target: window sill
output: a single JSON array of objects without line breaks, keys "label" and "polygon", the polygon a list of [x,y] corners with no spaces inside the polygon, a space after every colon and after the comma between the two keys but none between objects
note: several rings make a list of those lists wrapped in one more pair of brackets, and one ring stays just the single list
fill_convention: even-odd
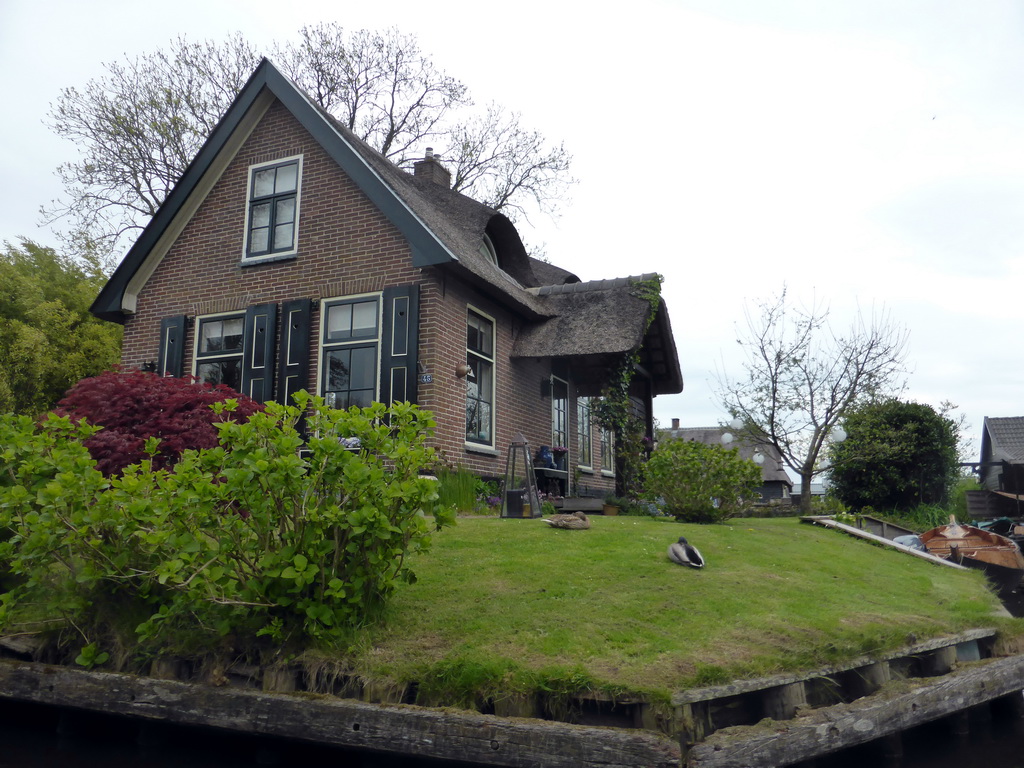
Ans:
[{"label": "window sill", "polygon": [[577,468],[578,471],[583,474],[593,475],[594,471],[592,467],[582,465],[578,465]]},{"label": "window sill", "polygon": [[254,257],[243,257],[240,263],[242,267],[285,261],[291,261],[297,259],[297,251],[291,251],[291,252]]},{"label": "window sill", "polygon": [[465,443],[464,448],[466,452],[479,454],[496,457],[500,454],[496,449],[487,446]]},{"label": "window sill", "polygon": [[614,471],[605,470],[601,470],[601,475],[605,477],[615,477],[615,475]]}]

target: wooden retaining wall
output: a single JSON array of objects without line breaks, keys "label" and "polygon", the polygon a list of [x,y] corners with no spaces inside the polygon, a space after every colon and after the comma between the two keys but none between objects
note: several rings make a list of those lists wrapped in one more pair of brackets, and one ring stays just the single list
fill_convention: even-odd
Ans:
[{"label": "wooden retaining wall", "polygon": [[779,676],[678,692],[668,706],[654,706],[642,700],[595,695],[574,700],[564,711],[575,723],[558,722],[539,696],[508,697],[490,702],[494,714],[408,705],[409,689],[368,683],[356,687],[342,681],[333,693],[314,693],[302,688],[318,687],[293,669],[230,668],[186,680],[192,674],[182,662],[157,662],[148,677],[47,665],[31,661],[27,650],[6,637],[0,645],[0,698],[320,743],[337,746],[501,766],[595,766],[613,768],[632,766],[716,768],[789,765],[878,739],[893,738],[903,730],[1012,695],[1019,711],[1024,712],[1024,655],[993,659],[995,636],[993,630],[976,630],[918,643],[886,656],[865,658],[803,674]]},{"label": "wooden retaining wall", "polygon": [[500,766],[570,768],[593,765],[602,768],[678,768],[681,759],[678,743],[659,735],[640,730],[601,728],[540,721],[504,719],[492,716],[420,707],[377,705],[325,695],[268,693],[225,686],[217,687],[122,674],[89,671],[0,658],[0,698],[249,733],[304,740],[336,746]]}]

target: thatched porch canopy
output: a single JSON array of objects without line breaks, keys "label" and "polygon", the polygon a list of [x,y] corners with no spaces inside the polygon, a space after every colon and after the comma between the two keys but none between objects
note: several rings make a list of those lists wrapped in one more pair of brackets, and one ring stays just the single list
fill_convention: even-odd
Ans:
[{"label": "thatched porch canopy", "polygon": [[649,325],[651,307],[646,299],[638,295],[636,283],[656,278],[655,274],[633,277],[546,286],[528,289],[542,301],[553,317],[524,327],[513,347],[512,358],[551,358],[564,360],[571,366],[575,380],[581,384],[581,394],[596,396],[601,392],[609,372],[627,355],[639,350],[639,368],[652,385],[652,394],[676,394],[683,390],[683,381],[666,305],[660,300]]}]

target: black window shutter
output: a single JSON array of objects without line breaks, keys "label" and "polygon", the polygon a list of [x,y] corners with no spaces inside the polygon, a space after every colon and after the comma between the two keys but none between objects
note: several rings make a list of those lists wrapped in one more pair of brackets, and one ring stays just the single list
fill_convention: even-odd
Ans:
[{"label": "black window shutter", "polygon": [[264,402],[272,398],[273,390],[275,341],[277,304],[272,303],[248,307],[245,315],[243,349],[243,361],[241,383],[242,392],[257,401]]},{"label": "black window shutter", "polygon": [[179,377],[183,375],[184,350],[186,323],[187,319],[185,315],[180,315],[162,319],[161,322],[157,369],[158,375]]},{"label": "black window shutter", "polygon": [[415,284],[386,289],[383,293],[383,327],[381,357],[381,380],[380,385],[381,401],[386,404],[398,401],[416,402],[417,392],[417,356],[419,313],[419,286]]},{"label": "black window shutter", "polygon": [[282,303],[282,315],[281,338],[279,349],[279,358],[277,392],[276,401],[293,406],[292,394],[308,388],[308,382],[312,304],[311,299],[298,299]]}]

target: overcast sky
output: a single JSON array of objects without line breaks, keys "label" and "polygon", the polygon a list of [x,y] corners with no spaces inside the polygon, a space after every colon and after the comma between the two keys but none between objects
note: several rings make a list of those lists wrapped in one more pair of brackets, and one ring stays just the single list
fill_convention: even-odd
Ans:
[{"label": "overcast sky", "polygon": [[1024,5],[1014,0],[633,0],[629,3],[481,2],[357,2],[178,0],[173,4],[110,0],[0,0],[0,64],[6,108],[1,127],[0,241],[25,237],[56,246],[52,233],[38,227],[38,207],[61,194],[53,169],[76,151],[49,133],[41,121],[61,90],[103,75],[102,63],[157,50],[175,36],[219,40],[238,30],[259,46],[292,38],[301,25],[331,20],[353,29],[394,27],[415,34],[437,64],[465,82],[479,102],[498,101],[574,154],[577,183],[558,221],[539,218],[521,229],[528,244],[543,244],[551,261],[589,279],[661,272],[686,385],[683,395],[656,398],[655,415],[666,426],[674,416],[686,426],[710,426],[727,419],[715,397],[716,370],[741,374],[736,335],[746,306],[783,288],[802,302],[828,302],[835,325],[846,327],[857,311],[883,307],[910,332],[908,398],[935,405],[947,399],[961,406],[977,449],[983,417],[1024,415],[1024,357],[1015,353],[1024,314],[1024,76]]}]

